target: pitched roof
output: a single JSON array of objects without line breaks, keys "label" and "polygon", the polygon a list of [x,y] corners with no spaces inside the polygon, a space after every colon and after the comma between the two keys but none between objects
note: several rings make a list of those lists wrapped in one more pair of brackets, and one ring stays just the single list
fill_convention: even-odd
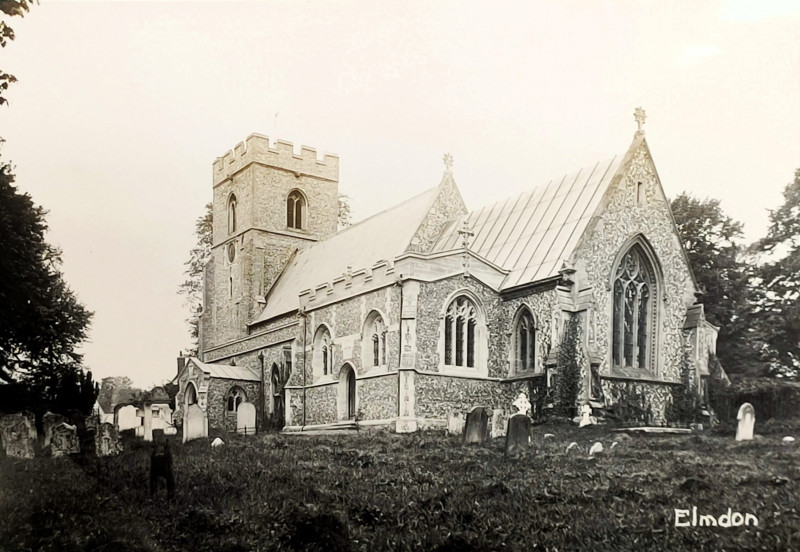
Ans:
[{"label": "pitched roof", "polygon": [[458,232],[465,225],[474,232],[469,249],[494,264],[509,271],[500,289],[507,289],[557,275],[563,261],[573,251],[601,201],[605,192],[626,156],[620,155],[526,192],[472,212],[451,222],[431,251],[440,252],[461,248],[461,237]]},{"label": "pitched roof", "polygon": [[260,381],[260,375],[253,370],[245,366],[238,366],[219,364],[207,363],[206,364],[193,357],[188,360],[196,365],[199,369],[215,378],[240,380],[247,381]]},{"label": "pitched roof", "polygon": [[326,239],[298,251],[289,262],[267,296],[265,307],[255,324],[298,309],[298,295],[303,291],[340,276],[350,267],[354,270],[370,267],[383,260],[390,261],[405,251],[416,231],[438,195],[441,184],[404,202],[353,225]]}]

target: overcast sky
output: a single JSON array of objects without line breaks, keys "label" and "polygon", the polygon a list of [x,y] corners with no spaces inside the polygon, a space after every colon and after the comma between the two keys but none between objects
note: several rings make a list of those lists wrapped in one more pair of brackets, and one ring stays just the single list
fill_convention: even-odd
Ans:
[{"label": "overcast sky", "polygon": [[634,137],[634,107],[647,109],[646,134],[666,193],[672,197],[685,190],[699,197],[719,198],[728,215],[744,222],[748,240],[762,236],[768,224],[768,209],[777,208],[800,160],[800,2],[706,1],[412,2],[80,2],[42,1],[24,18],[11,20],[17,39],[3,50],[0,67],[20,79],[7,94],[11,106],[0,109],[1,157],[14,163],[19,187],[49,211],[49,241],[63,248],[65,278],[95,316],[84,355],[95,376],[128,375],[141,386],[164,382],[175,376],[177,353],[188,345],[187,312],[177,291],[194,238],[194,223],[211,197],[212,161],[254,131],[340,155],[340,191],[350,196],[356,221],[439,183],[445,151],[454,154],[454,174],[469,208],[476,208],[625,151]]}]

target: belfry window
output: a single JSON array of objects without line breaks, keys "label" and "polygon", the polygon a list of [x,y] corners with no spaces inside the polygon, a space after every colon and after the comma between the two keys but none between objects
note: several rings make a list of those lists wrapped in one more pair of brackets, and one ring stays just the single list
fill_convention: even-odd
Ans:
[{"label": "belfry window", "polygon": [[228,230],[229,235],[236,232],[237,226],[237,202],[235,194],[231,194],[228,200],[227,212]]},{"label": "belfry window", "polygon": [[613,330],[612,359],[615,367],[654,370],[653,354],[656,328],[656,280],[654,270],[640,245],[636,244],[624,255],[616,270],[613,288]]},{"label": "belfry window", "polygon": [[455,298],[450,304],[446,312],[444,326],[444,362],[445,366],[474,368],[476,364],[476,328],[478,320],[476,307],[468,297],[462,295]]},{"label": "belfry window", "polygon": [[304,229],[305,204],[305,200],[303,196],[300,192],[295,190],[290,193],[287,198],[287,227],[294,229]]}]

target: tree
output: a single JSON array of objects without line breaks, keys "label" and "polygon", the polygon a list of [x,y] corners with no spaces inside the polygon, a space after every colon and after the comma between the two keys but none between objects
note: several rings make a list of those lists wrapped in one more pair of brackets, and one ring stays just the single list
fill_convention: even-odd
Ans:
[{"label": "tree", "polygon": [[757,314],[763,327],[767,328],[765,354],[769,362],[771,374],[792,377],[800,376],[800,169],[796,169],[794,181],[786,186],[783,193],[784,203],[779,209],[770,212],[770,225],[766,237],[753,244],[752,249],[767,259],[757,270],[761,294]]},{"label": "tree", "polygon": [[80,368],[81,356],[74,350],[84,340],[92,314],[83,307],[67,285],[59,269],[61,251],[45,242],[44,235],[47,228],[44,209],[35,205],[28,194],[19,194],[13,184],[14,178],[7,163],[0,166],[0,233],[3,237],[2,254],[0,258],[0,379],[9,382],[21,380],[46,387],[52,384],[51,375]]},{"label": "tree", "polygon": [[740,243],[743,238],[742,224],[724,214],[718,200],[710,199],[700,200],[683,193],[671,202],[672,211],[695,278],[703,293],[702,300],[708,321],[720,328],[717,344],[718,357],[728,373],[755,373],[760,367],[758,344],[762,341],[758,329],[754,324],[753,313],[754,306],[751,285],[754,275],[753,264],[746,259],[747,248]]},{"label": "tree", "polygon": [[[27,0],[0,0],[0,11],[6,16],[10,17],[19,16],[21,17],[28,12],[32,3]],[[7,103],[7,100],[2,95],[8,88],[10,84],[16,82],[16,77],[5,72],[0,69],[0,105]],[[14,40],[15,36],[13,29],[4,21],[0,21],[0,47],[5,47],[9,41]]]},{"label": "tree", "polygon": [[190,316],[186,320],[189,325],[193,347],[186,352],[191,356],[196,356],[199,348],[199,325],[203,302],[203,278],[205,265],[210,261],[213,232],[213,212],[212,203],[207,203],[204,214],[198,218],[195,224],[196,245],[190,252],[189,260],[185,264],[186,268],[185,272],[186,280],[179,286],[179,293],[185,296],[185,303],[190,307]]}]

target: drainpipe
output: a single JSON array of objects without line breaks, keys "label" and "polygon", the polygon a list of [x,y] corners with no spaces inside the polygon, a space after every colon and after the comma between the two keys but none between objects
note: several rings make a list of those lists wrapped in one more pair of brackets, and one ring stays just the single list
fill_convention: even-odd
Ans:
[{"label": "drainpipe", "polygon": [[402,395],[401,384],[401,379],[400,372],[401,372],[403,328],[402,324],[403,304],[403,276],[401,273],[395,283],[396,286],[399,286],[400,295],[399,318],[398,358],[397,397],[397,417],[399,418],[401,414],[401,399]]},{"label": "drainpipe", "polygon": [[265,407],[264,378],[265,374],[264,365],[265,356],[264,356],[263,350],[258,353],[258,358],[260,362],[261,373],[260,386],[260,403],[259,408],[261,416],[261,423],[262,427],[266,425],[265,414],[266,416]]},{"label": "drainpipe", "polygon": [[307,314],[304,308],[297,313],[304,319],[303,350],[303,361],[302,365],[303,379],[302,410],[302,421],[301,432],[306,424],[306,367],[307,323]]}]

